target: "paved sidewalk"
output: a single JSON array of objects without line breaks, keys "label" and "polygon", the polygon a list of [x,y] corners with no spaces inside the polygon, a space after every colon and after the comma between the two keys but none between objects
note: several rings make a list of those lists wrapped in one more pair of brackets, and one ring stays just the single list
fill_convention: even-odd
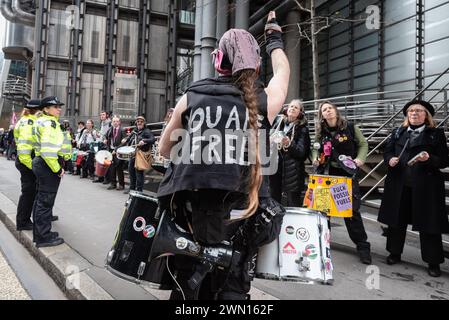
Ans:
[{"label": "paved sidewalk", "polygon": [[1,251],[0,252],[0,300],[29,300],[30,298],[28,294],[16,276],[14,272],[6,260]]},{"label": "paved sidewalk", "polygon": [[[107,186],[93,183],[89,180],[68,175],[63,178],[53,212],[61,218],[53,224],[53,230],[58,231],[67,243],[57,247],[38,249],[32,244],[31,232],[12,232],[23,243],[64,291],[70,299],[168,299],[169,291],[154,290],[119,279],[105,270],[104,263],[107,253],[111,247],[115,233],[122,216],[124,204],[128,197],[120,191],[106,190]],[[407,243],[403,257],[404,264],[389,266],[385,264],[385,238],[381,236],[380,226],[376,221],[364,220],[373,252],[373,263],[380,273],[381,284],[380,289],[371,290],[366,288],[366,282],[369,275],[367,266],[360,264],[353,245],[348,236],[342,219],[332,219],[332,252],[335,282],[333,286],[314,285],[310,286],[293,283],[254,279],[252,293],[252,299],[449,299],[449,269],[447,261],[442,267],[443,273],[442,278],[432,278],[428,276],[417,245],[412,240]],[[19,175],[12,162],[0,157],[0,217],[11,231],[15,229],[15,221],[16,205],[20,194]]]}]

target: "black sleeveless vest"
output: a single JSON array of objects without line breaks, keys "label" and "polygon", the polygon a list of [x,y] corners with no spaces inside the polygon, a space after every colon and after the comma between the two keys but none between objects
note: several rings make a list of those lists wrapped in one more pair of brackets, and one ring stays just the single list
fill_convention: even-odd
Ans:
[{"label": "black sleeveless vest", "polygon": [[[200,80],[191,85],[187,90],[187,108],[182,115],[183,130],[179,134],[178,142],[172,149],[172,165],[167,171],[160,185],[158,192],[158,197],[169,195],[181,190],[208,189],[216,189],[247,194],[250,171],[249,161],[247,149],[248,143],[249,116],[242,97],[242,93],[232,82],[232,77],[220,77],[218,78]],[[267,116],[267,97],[262,86],[258,83],[259,111],[259,131],[266,129],[268,140],[270,125]],[[269,197],[268,183],[263,183],[259,195],[263,197]]]},{"label": "black sleeveless vest", "polygon": [[355,159],[357,155],[357,144],[355,138],[354,124],[348,123],[344,129],[337,130],[333,136],[331,132],[325,125],[322,132],[321,141],[331,141],[332,145],[332,157],[335,162],[339,155],[343,155],[350,156]]}]

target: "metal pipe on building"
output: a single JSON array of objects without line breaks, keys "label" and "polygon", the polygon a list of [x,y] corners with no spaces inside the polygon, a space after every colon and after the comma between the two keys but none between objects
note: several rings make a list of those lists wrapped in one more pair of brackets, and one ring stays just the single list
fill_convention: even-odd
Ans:
[{"label": "metal pipe on building", "polygon": [[198,81],[201,77],[201,46],[202,24],[203,1],[203,0],[196,0],[195,17],[195,31],[194,54],[194,68],[193,81]]},{"label": "metal pipe on building", "polygon": [[[76,21],[74,28],[75,28],[74,32],[73,47],[73,53],[72,51],[73,57],[71,75],[70,83],[71,87],[71,94],[69,98],[70,103],[69,108],[70,112],[69,113],[70,116],[74,116],[76,107],[76,98],[77,100],[76,92],[77,80],[78,74],[77,65],[79,57],[78,50],[80,33],[79,30],[80,27]],[[75,0],[74,4],[80,11],[80,0]]]},{"label": "metal pipe on building", "polygon": [[11,0],[1,0],[0,3],[0,11],[5,18],[6,19],[11,22],[16,23],[20,22],[17,17],[12,10],[11,6],[12,2]]},{"label": "metal pipe on building", "polygon": [[[285,15],[291,9],[296,6],[296,5],[295,1],[291,0],[287,0],[289,1],[285,1],[274,9],[273,9],[276,13],[277,20],[279,20],[281,16]],[[256,22],[256,23],[249,27],[249,32],[252,34],[256,36],[263,33],[264,27],[266,23],[266,19],[261,19]],[[268,15],[268,10],[267,13]]]},{"label": "metal pipe on building", "polygon": [[300,37],[296,27],[296,23],[300,22],[301,15],[298,10],[290,10],[287,15],[286,20],[288,27],[284,30],[285,38],[285,52],[290,63],[290,70],[291,68],[290,79],[288,89],[288,93],[286,101],[299,98],[300,92],[300,55],[301,51],[300,44]]},{"label": "metal pipe on building", "polygon": [[259,20],[264,19],[264,17],[268,15],[269,11],[273,10],[278,4],[279,6],[279,0],[271,0],[267,3],[265,4],[258,10],[253,14],[250,16],[249,21],[250,25],[252,25],[258,22]]},{"label": "metal pipe on building", "polygon": [[249,17],[250,1],[246,0],[236,0],[236,7],[235,12],[236,10],[235,23],[235,28],[248,30],[249,26]]},{"label": "metal pipe on building", "polygon": [[202,34],[201,41],[201,79],[209,77],[213,77],[215,73],[212,61],[211,53],[215,49],[216,41],[216,24],[215,19],[217,12],[217,0],[204,0],[203,3]]},{"label": "metal pipe on building", "polygon": [[[42,46],[42,32],[38,31],[40,32],[35,32],[34,58],[34,72],[32,82],[32,94],[31,98],[35,99],[39,97],[39,84],[41,72],[41,68]],[[42,22],[42,18],[43,10],[42,2],[41,4],[39,0],[39,3],[36,9],[36,16],[35,23],[36,27],[35,30],[41,30],[36,28],[41,28]]]},{"label": "metal pipe on building", "polygon": [[18,18],[21,23],[34,27],[35,25],[35,15],[26,11],[23,6],[23,3],[28,3],[31,10],[31,1],[23,0],[13,0],[11,4],[11,8],[14,13]]},{"label": "metal pipe on building", "polygon": [[217,0],[217,17],[216,32],[216,36],[217,40],[220,39],[223,34],[227,31],[228,27],[228,18],[229,14],[228,11],[229,9],[228,0]]}]

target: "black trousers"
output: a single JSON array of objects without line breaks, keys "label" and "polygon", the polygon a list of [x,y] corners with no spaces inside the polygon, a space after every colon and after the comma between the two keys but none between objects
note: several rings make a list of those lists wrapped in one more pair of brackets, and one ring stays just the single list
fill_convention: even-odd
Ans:
[{"label": "black trousers", "polygon": [[30,222],[34,202],[37,191],[36,178],[32,170],[31,170],[24,165],[16,158],[15,165],[19,171],[21,176],[21,193],[18,204],[17,209],[16,223],[17,227],[21,227],[25,225]]},{"label": "black trousers", "polygon": [[135,158],[131,158],[129,161],[128,168],[130,180],[130,190],[143,191],[144,181],[144,171],[138,170],[135,167]]},{"label": "black trousers", "polygon": [[[391,254],[400,255],[402,254],[404,245],[405,244],[406,234],[408,224],[412,223],[411,212],[411,207],[412,193],[411,188],[404,187],[401,198],[401,206],[399,210],[399,226],[389,226],[387,233],[387,241],[386,248]],[[442,240],[442,234],[430,234],[419,231],[422,260],[429,264],[439,264],[444,263],[444,256]]]},{"label": "black trousers", "polygon": [[82,175],[83,177],[94,176],[95,168],[95,155],[93,152],[89,152],[86,159],[82,162]]},{"label": "black trousers", "polygon": [[[234,233],[230,228],[225,226],[225,222],[228,218],[231,205],[238,202],[238,198],[231,195],[227,191],[202,189],[196,192],[184,192],[179,198],[174,200],[179,208],[185,207],[185,200],[189,201],[191,206],[192,212],[182,211],[176,211],[176,221],[184,230],[189,230],[188,221],[192,227],[194,239],[204,246],[213,245],[229,239]],[[230,270],[222,270],[215,268],[212,272],[208,274],[198,287],[194,290],[190,289],[187,283],[194,273],[199,262],[193,258],[177,255],[173,257],[177,279],[187,300],[247,300],[250,287],[250,279],[248,271],[248,263],[244,262],[246,258],[244,250],[239,249],[242,257],[235,267]],[[171,300],[179,300],[184,299],[181,292],[178,288],[172,291]]]},{"label": "black trousers", "polygon": [[124,180],[124,171],[123,167],[124,165],[124,161],[119,159],[118,159],[115,154],[113,157],[113,161],[111,165],[108,170],[108,172],[110,175],[110,179],[111,185],[116,185],[118,179],[118,183],[121,187],[125,185]]},{"label": "black trousers", "polygon": [[35,174],[37,181],[37,193],[34,204],[33,213],[33,219],[34,223],[33,232],[33,238],[35,243],[43,242],[50,239],[51,223],[53,208],[60,182],[61,178],[51,171],[51,170],[40,156],[33,159],[33,173]]},{"label": "black trousers", "polygon": [[[363,251],[365,252],[370,251],[370,244],[367,240],[367,235],[364,227],[363,220],[360,213],[361,199],[361,194],[359,185],[358,181],[355,177],[352,181],[353,209],[353,216],[350,218],[344,218],[345,224],[350,238],[356,246],[358,251]],[[341,169],[330,167],[329,172],[330,175],[343,176],[347,176],[347,174]]]},{"label": "black trousers", "polygon": [[270,185],[270,193],[273,199],[282,204],[286,206],[297,207],[302,207],[303,203],[302,191],[304,190],[304,182],[300,183],[300,187],[293,191],[288,191],[282,192],[282,175],[278,173],[269,177]]}]

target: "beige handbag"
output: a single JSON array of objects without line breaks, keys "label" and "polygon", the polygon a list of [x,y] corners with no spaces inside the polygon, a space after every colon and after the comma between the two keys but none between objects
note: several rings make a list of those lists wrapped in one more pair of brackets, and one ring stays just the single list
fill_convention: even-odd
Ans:
[{"label": "beige handbag", "polygon": [[151,167],[152,159],[151,152],[151,148],[149,151],[145,152],[137,148],[136,150],[135,157],[135,168],[138,170],[144,171],[148,171]]}]

